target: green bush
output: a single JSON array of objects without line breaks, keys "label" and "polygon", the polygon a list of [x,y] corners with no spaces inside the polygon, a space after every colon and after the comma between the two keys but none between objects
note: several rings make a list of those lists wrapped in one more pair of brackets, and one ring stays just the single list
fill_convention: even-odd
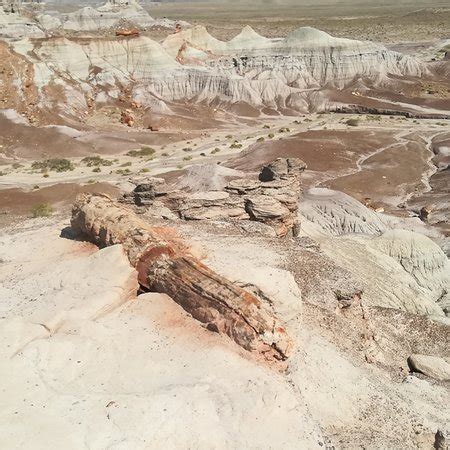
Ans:
[{"label": "green bush", "polygon": [[352,119],[348,119],[345,123],[350,126],[358,126],[359,122],[359,120],[355,118],[350,118]]},{"label": "green bush", "polygon": [[101,166],[110,166],[112,165],[112,161],[103,158],[97,155],[98,156],[89,156],[82,159],[81,161],[89,167],[96,166],[96,167]]},{"label": "green bush", "polygon": [[63,158],[54,158],[52,159],[48,159],[40,161],[36,161],[32,163],[31,168],[35,170],[41,170],[42,172],[51,171],[62,172],[71,171],[75,169],[74,164],[70,160]]},{"label": "green bush", "polygon": [[116,173],[122,175],[127,175],[131,173],[130,169],[126,168],[127,169],[120,169],[116,170]]},{"label": "green bush", "polygon": [[126,153],[127,156],[136,157],[147,157],[152,156],[155,154],[155,150],[153,148],[147,147],[143,147],[139,150],[132,150]]},{"label": "green bush", "polygon": [[32,217],[36,218],[41,217],[48,217],[52,215],[53,211],[53,209],[51,205],[47,203],[42,203],[34,206],[31,210]]}]

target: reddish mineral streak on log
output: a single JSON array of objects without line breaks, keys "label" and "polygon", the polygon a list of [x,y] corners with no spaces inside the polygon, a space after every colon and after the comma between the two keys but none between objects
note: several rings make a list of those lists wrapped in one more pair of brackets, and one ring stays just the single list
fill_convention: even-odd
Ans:
[{"label": "reddish mineral streak on log", "polygon": [[289,355],[292,344],[284,329],[270,311],[268,311],[257,297],[214,272],[189,253],[185,244],[163,228],[152,227],[125,207],[118,204],[105,195],[79,195],[73,207],[71,224],[74,231],[81,233],[100,246],[121,244],[127,254],[132,265],[137,268],[140,284],[150,290],[167,294],[195,318],[206,324],[208,329],[226,334],[246,350],[260,352],[268,359],[285,360]]}]

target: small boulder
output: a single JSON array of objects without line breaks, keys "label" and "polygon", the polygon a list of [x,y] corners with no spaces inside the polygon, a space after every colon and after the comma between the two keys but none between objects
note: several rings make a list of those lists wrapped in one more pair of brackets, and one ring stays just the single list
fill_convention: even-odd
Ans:
[{"label": "small boulder", "polygon": [[245,199],[245,208],[251,219],[264,222],[268,220],[275,219],[280,219],[288,217],[290,215],[290,211],[280,202],[272,197],[267,196],[263,195],[256,195]]},{"label": "small boulder", "polygon": [[427,355],[413,354],[408,359],[408,363],[412,371],[421,373],[437,380],[444,381],[450,381],[450,364],[442,358],[434,356]]},{"label": "small boulder", "polygon": [[268,182],[280,179],[287,176],[288,172],[287,160],[283,158],[278,158],[267,165],[263,167],[259,175],[259,180],[262,182]]},{"label": "small boulder", "polygon": [[434,448],[437,450],[448,450],[450,447],[450,431],[447,429],[438,429],[436,433],[435,438]]},{"label": "small boulder", "polygon": [[298,174],[306,168],[306,164],[301,160],[297,158],[278,158],[262,168],[258,178],[262,182],[268,182],[277,180],[285,178],[291,175]]}]

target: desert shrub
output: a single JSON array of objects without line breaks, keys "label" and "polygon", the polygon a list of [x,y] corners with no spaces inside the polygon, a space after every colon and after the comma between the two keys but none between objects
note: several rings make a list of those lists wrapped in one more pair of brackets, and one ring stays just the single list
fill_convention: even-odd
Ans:
[{"label": "desert shrub", "polygon": [[143,168],[139,171],[143,173],[147,173],[151,170],[148,168]]},{"label": "desert shrub", "polygon": [[43,172],[43,177],[46,178],[50,177],[49,176],[49,173],[45,172],[44,174]]},{"label": "desert shrub", "polygon": [[40,161],[36,161],[32,163],[31,168],[35,170],[41,170],[42,172],[51,171],[62,172],[71,171],[75,169],[73,162],[67,159],[63,158],[51,158],[53,159],[48,159]]},{"label": "desert shrub", "polygon": [[262,142],[266,139],[264,137],[260,137],[255,141],[260,142]]},{"label": "desert shrub", "polygon": [[91,171],[97,173],[101,172],[101,168],[100,167],[96,167]]},{"label": "desert shrub", "polygon": [[235,142],[231,144],[230,147],[230,148],[235,149],[237,149],[242,148],[242,144],[238,143],[239,142]]},{"label": "desert shrub", "polygon": [[23,167],[23,165],[19,163],[13,163],[12,166],[13,169],[18,169]]},{"label": "desert shrub", "polygon": [[132,150],[126,153],[127,156],[136,157],[147,157],[152,156],[155,154],[155,150],[153,148],[149,147],[141,147],[141,149],[139,150]]},{"label": "desert shrub", "polygon": [[6,172],[0,171],[0,176],[5,176],[6,174]]},{"label": "desert shrub", "polygon": [[122,175],[127,175],[131,173],[130,169],[126,168],[124,169],[120,169],[116,170],[116,173]]},{"label": "desert shrub", "polygon": [[227,139],[231,139],[234,137],[231,135],[226,135],[225,138]]},{"label": "desert shrub", "polygon": [[355,118],[352,118],[348,119],[345,123],[350,126],[358,126],[359,122],[359,120]]},{"label": "desert shrub", "polygon": [[263,124],[263,129],[268,129],[271,127],[269,125],[265,124],[264,126]]},{"label": "desert shrub", "polygon": [[103,158],[99,156],[90,156],[83,158],[81,161],[89,167],[96,166],[96,167],[103,166],[110,166],[112,165],[112,161]]},{"label": "desert shrub", "polygon": [[186,147],[182,149],[184,152],[191,152],[192,150],[192,148],[190,147]]},{"label": "desert shrub", "polygon": [[40,188],[40,186],[38,185],[34,185],[33,188],[35,190]]},{"label": "desert shrub", "polygon": [[129,167],[133,164],[130,162],[126,162],[124,163],[123,163],[119,166],[122,167]]},{"label": "desert shrub", "polygon": [[211,152],[211,154],[215,154],[221,151],[220,150],[220,149],[216,147],[217,148],[214,148]]},{"label": "desert shrub", "polygon": [[163,157],[167,157],[170,155],[166,152],[165,152],[160,155]]},{"label": "desert shrub", "polygon": [[53,211],[53,209],[51,205],[47,203],[42,203],[34,206],[31,210],[32,217],[36,218],[41,217],[48,217],[52,215]]},{"label": "desert shrub", "polygon": [[192,156],[189,155],[184,157],[183,158],[184,161],[188,161],[192,159]]},{"label": "desert shrub", "polygon": [[268,138],[271,139],[275,138],[274,137],[274,135],[275,134],[272,133],[268,134]]}]

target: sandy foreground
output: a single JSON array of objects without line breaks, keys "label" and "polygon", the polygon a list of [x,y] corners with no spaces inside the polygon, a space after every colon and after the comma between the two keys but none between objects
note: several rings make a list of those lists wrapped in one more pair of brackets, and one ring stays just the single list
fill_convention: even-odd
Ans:
[{"label": "sandy foreground", "polygon": [[[300,305],[298,288],[290,273],[283,268],[283,252],[249,239],[245,244],[238,237],[198,233],[210,265],[229,277],[256,284],[269,293],[299,344],[286,372],[258,361],[224,337],[205,330],[168,297],[160,294],[142,294],[137,297],[136,273],[130,266],[119,245],[99,250],[93,245],[60,237],[68,223],[37,219],[1,236],[3,265],[0,274],[2,298],[2,322],[0,337],[3,364],[1,446],[5,448],[43,448],[63,446],[67,448],[157,448],[163,445],[169,448],[273,448],[314,448],[325,445],[325,435],[344,446],[357,439],[381,441],[393,446],[397,445],[398,428],[411,430],[411,442],[430,442],[432,429],[441,427],[448,414],[446,385],[408,375],[404,362],[395,368],[400,356],[421,345],[414,341],[414,331],[407,340],[391,337],[384,344],[385,351],[397,355],[383,364],[367,364],[364,353],[374,351],[364,338],[361,347],[350,344],[367,325],[360,315],[331,317],[326,311],[309,304]],[[387,339],[384,317],[384,313],[370,313],[369,328],[377,327],[380,339]],[[437,324],[429,329],[428,351],[444,351],[436,333],[442,332]],[[397,321],[408,327],[408,321],[397,311]]]}]

